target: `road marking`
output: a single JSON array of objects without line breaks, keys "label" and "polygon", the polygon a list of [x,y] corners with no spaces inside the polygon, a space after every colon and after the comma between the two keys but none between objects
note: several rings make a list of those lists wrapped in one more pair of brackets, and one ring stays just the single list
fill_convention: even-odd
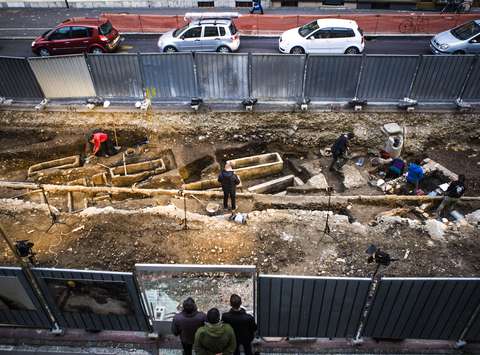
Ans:
[{"label": "road marking", "polygon": [[48,30],[53,28],[29,28],[23,27],[21,28],[0,28],[0,31],[14,31],[31,30],[37,30],[39,31],[44,30]]},{"label": "road marking", "polygon": [[122,45],[119,47],[123,50],[124,49],[128,50],[133,48],[133,46],[129,45]]}]

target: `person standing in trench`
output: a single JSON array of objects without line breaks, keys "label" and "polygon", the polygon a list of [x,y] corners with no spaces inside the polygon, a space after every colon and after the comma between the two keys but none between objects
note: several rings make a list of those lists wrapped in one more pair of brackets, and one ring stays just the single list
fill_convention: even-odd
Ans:
[{"label": "person standing in trench", "polygon": [[218,177],[218,182],[221,184],[223,192],[223,206],[225,210],[228,210],[228,200],[230,197],[232,211],[236,211],[236,187],[240,182],[239,178],[234,172],[230,163],[226,163],[224,169],[220,173]]}]

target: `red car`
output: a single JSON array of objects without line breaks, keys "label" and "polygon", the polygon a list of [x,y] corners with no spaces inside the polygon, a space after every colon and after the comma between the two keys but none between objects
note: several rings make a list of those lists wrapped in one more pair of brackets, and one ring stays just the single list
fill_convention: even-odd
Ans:
[{"label": "red car", "polygon": [[54,28],[46,32],[41,36],[35,39],[31,46],[34,53],[41,56],[45,56],[67,54],[87,52],[92,53],[114,52],[119,45],[121,39],[119,33],[108,20],[95,18],[72,18],[64,21]]}]

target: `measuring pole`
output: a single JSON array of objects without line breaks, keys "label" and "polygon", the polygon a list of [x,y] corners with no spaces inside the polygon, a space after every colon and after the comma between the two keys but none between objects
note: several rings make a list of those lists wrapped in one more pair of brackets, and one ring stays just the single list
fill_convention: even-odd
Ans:
[{"label": "measuring pole", "polygon": [[59,326],[53,314],[48,306],[46,299],[43,295],[35,277],[30,267],[30,264],[26,262],[19,254],[17,249],[12,242],[7,236],[1,224],[0,227],[0,235],[5,241],[17,260],[25,274],[27,278],[37,295],[49,318],[53,325],[52,330],[52,334],[63,334],[63,330]]}]

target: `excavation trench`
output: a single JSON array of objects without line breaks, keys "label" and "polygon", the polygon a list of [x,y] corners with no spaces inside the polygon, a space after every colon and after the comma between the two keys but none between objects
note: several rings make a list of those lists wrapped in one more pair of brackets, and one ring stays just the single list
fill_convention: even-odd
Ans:
[{"label": "excavation trench", "polygon": [[[130,270],[137,262],[255,264],[263,271],[290,274],[367,276],[372,267],[366,263],[365,248],[373,242],[398,257],[408,257],[386,269],[387,274],[401,276],[479,275],[480,249],[473,243],[479,232],[474,213],[478,208],[480,166],[477,155],[480,145],[477,118],[472,115],[408,114],[356,114],[334,113],[230,114],[135,114],[0,112],[0,198],[0,221],[13,239],[28,239],[34,241],[39,265],[46,266]],[[403,158],[428,158],[456,174],[468,174],[467,197],[455,209],[463,217],[459,222],[452,217],[441,226],[442,233],[432,233],[431,221],[441,197],[394,195],[402,189],[387,194],[375,184],[381,178],[371,173],[371,158],[378,154],[384,139],[378,127],[393,120],[407,128]],[[205,207],[210,203],[222,205],[222,193],[216,178],[220,169],[229,160],[242,181],[238,189],[238,212],[248,217],[244,225],[229,220],[230,213],[221,209],[212,217]],[[339,133],[353,130],[357,136],[352,146],[352,158],[344,169],[344,176],[329,171],[330,158],[328,149]],[[119,153],[111,157],[86,160],[86,138],[91,131],[98,128],[108,131],[116,144],[122,147]],[[427,194],[452,179],[443,170],[434,170],[420,186]],[[11,263],[14,258],[5,250],[1,257],[4,263]],[[328,186],[333,187],[332,198],[328,197]],[[327,223],[331,233],[325,234]]]}]

